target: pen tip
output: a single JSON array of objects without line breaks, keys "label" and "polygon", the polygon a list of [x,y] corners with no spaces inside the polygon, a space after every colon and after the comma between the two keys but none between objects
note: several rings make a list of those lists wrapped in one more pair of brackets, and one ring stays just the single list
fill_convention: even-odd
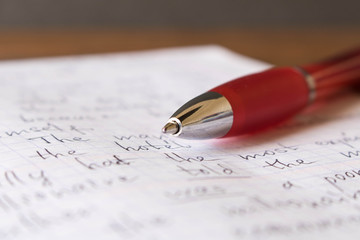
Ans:
[{"label": "pen tip", "polygon": [[162,132],[165,134],[169,134],[174,135],[178,133],[180,129],[180,127],[178,123],[172,121],[168,121],[170,122],[167,122],[165,126],[162,128]]}]

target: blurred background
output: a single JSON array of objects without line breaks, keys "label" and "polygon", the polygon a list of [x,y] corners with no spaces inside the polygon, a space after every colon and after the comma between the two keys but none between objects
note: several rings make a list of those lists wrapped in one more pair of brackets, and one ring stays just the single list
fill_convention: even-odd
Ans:
[{"label": "blurred background", "polygon": [[360,1],[356,0],[335,1],[331,0],[305,0],[299,1],[279,0],[266,1],[262,0],[162,0],[0,0],[0,25],[7,28],[18,27],[24,28],[29,27],[119,27],[128,28],[133,27],[148,28],[153,27],[160,28],[177,27],[188,28],[205,27],[209,28],[218,27],[289,26],[314,26],[335,25],[339,26],[360,25]]},{"label": "blurred background", "polygon": [[4,59],[56,55],[138,50],[153,48],[207,44],[220,44],[238,52],[278,64],[295,64],[307,61],[345,49],[360,45],[360,0],[304,0],[300,1],[278,0],[267,1],[263,0],[101,0],[0,0],[0,58]]}]

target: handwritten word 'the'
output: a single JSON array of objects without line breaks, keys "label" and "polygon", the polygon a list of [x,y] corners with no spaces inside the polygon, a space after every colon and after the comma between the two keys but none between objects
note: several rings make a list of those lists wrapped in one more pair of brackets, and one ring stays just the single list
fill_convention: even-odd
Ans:
[{"label": "handwritten word 'the'", "polygon": [[221,159],[209,158],[205,158],[207,157],[197,155],[197,156],[186,157],[181,155],[177,153],[172,152],[170,153],[164,153],[165,157],[179,163],[184,162],[192,163],[193,162],[198,162],[215,161],[219,160]]},{"label": "handwritten word 'the'", "polygon": [[42,149],[44,150],[40,150],[36,151],[36,155],[30,157],[36,157],[40,158],[44,160],[51,158],[59,159],[59,158],[71,156],[78,156],[86,154],[87,153],[79,153],[75,151],[77,150],[70,150],[63,152],[56,151],[52,151],[47,148]]},{"label": "handwritten word 'the'", "polygon": [[49,144],[56,143],[64,143],[81,142],[86,142],[90,140],[91,139],[85,139],[81,137],[74,137],[62,138],[52,134],[43,136],[28,138],[28,140],[33,141],[38,141]]},{"label": "handwritten word 'the'", "polygon": [[299,167],[303,165],[307,165],[315,163],[315,161],[309,162],[311,161],[306,161],[302,159],[296,159],[296,160],[292,162],[288,162],[286,163],[282,161],[278,160],[280,159],[276,159],[273,161],[265,161],[266,165],[262,166],[265,168],[268,167],[282,170],[284,169],[288,169],[296,167]]}]

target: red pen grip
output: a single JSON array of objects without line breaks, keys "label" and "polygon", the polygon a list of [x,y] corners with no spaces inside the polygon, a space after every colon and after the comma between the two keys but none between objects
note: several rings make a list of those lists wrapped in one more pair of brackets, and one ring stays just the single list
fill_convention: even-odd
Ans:
[{"label": "red pen grip", "polygon": [[226,83],[211,90],[219,93],[226,97],[232,107],[234,119],[232,127],[226,136],[243,134],[271,126],[293,115],[306,106],[308,102],[309,94],[309,89],[302,73],[295,68],[274,68],[269,70],[239,78]]}]

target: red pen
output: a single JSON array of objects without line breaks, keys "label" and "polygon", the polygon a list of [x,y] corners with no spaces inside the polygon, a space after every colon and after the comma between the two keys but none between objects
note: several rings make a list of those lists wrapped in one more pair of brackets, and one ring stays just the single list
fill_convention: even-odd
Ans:
[{"label": "red pen", "polygon": [[216,87],[186,103],[173,114],[162,129],[163,133],[189,139],[203,139],[233,136],[249,133],[274,125],[294,115],[316,100],[323,99],[350,87],[355,84],[360,82],[360,49],[337,56],[325,61],[300,67],[277,67],[261,72],[241,77]]}]

